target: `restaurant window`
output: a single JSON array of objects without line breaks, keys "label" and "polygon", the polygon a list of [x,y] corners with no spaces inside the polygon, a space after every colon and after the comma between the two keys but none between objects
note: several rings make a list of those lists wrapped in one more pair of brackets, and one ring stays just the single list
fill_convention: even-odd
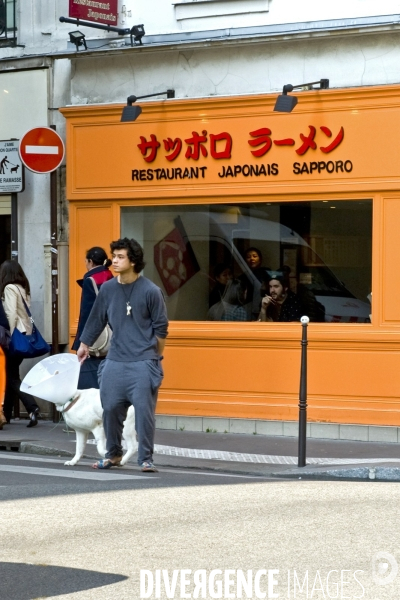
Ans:
[{"label": "restaurant window", "polygon": [[[372,200],[268,203],[239,203],[211,205],[183,205],[121,208],[121,237],[134,237],[144,248],[146,264],[144,274],[164,291],[170,320],[208,321],[258,321],[263,297],[273,297],[272,281],[276,279],[282,288],[277,307],[266,320],[279,321],[297,320],[299,313],[308,315],[311,321],[364,323],[370,321],[372,238]],[[292,310],[286,310],[289,298],[292,304]]]}]

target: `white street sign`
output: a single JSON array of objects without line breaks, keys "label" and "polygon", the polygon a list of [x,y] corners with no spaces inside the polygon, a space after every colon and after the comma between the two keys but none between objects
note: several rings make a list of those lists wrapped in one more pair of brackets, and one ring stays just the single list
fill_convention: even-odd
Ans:
[{"label": "white street sign", "polygon": [[44,146],[30,145],[26,145],[25,150],[26,154],[55,154],[55,155],[59,154],[59,150],[57,146]]},{"label": "white street sign", "polygon": [[0,141],[0,194],[9,194],[23,191],[24,187],[24,168],[19,155],[19,140],[6,140],[4,141]]}]

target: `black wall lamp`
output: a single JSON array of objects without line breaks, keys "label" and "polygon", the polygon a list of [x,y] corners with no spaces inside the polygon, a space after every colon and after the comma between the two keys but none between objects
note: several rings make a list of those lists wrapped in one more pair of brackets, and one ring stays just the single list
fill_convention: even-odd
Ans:
[{"label": "black wall lamp", "polygon": [[74,44],[75,44],[77,52],[80,46],[84,46],[85,50],[87,50],[87,46],[85,38],[85,34],[77,30],[78,31],[69,32],[70,42]]},{"label": "black wall lamp", "polygon": [[292,112],[298,101],[298,98],[295,96],[288,96],[288,93],[293,91],[295,89],[312,90],[314,85],[319,85],[320,87],[316,89],[329,89],[329,79],[321,79],[317,81],[294,86],[289,84],[283,86],[283,91],[282,95],[279,95],[277,99],[275,104],[274,111],[281,112]]},{"label": "black wall lamp", "polygon": [[137,97],[134,95],[129,96],[127,99],[127,106],[124,107],[121,117],[121,122],[130,122],[134,121],[138,118],[142,111],[141,107],[137,105],[133,106],[134,103],[139,99],[148,98],[166,94],[168,98],[175,98],[175,90],[169,89],[164,92],[160,92],[152,94],[145,95]]},{"label": "black wall lamp", "polygon": [[145,32],[143,24],[139,25],[136,25],[131,28],[130,33],[131,42],[131,46],[133,46],[133,40],[139,43],[139,45],[143,45],[142,42],[142,38],[145,34]]},{"label": "black wall lamp", "polygon": [[[110,32],[115,32],[121,36],[130,34],[131,46],[133,46],[137,41],[139,45],[143,45],[142,39],[145,34],[144,26],[143,24],[135,25],[131,28],[121,28],[109,25],[105,25],[75,18],[69,18],[61,16],[59,19],[60,22],[65,23],[69,23],[97,29],[104,30]],[[71,38],[71,33],[70,38],[72,43],[76,43]],[[86,50],[87,48],[85,43]]]}]

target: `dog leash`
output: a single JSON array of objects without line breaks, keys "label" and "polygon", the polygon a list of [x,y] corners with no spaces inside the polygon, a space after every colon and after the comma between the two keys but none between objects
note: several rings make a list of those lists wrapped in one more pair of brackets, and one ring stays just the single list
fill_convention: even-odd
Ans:
[{"label": "dog leash", "polygon": [[[61,422],[63,418],[63,414],[69,410],[77,401],[79,399],[79,395],[75,400],[72,398],[68,400],[67,401],[63,406],[63,409],[66,404],[70,403],[65,410],[58,411],[56,411],[60,413],[59,420],[55,425],[50,431],[50,432],[57,428],[58,426]],[[68,431],[67,431],[68,435],[70,432]],[[73,433],[72,429],[71,433]]]},{"label": "dog leash", "polygon": [[[74,399],[72,398],[67,401],[63,406],[63,410],[59,411],[60,412],[63,414],[65,413],[72,408],[78,400],[80,396],[78,396],[78,397]],[[64,407],[68,404],[68,405],[65,409]]]},{"label": "dog leash", "polygon": [[[56,412],[60,412],[59,416],[59,420],[58,421],[55,425],[50,431],[50,432],[57,428],[62,422],[63,418],[63,412],[58,411]],[[72,434],[72,429],[71,432]],[[67,433],[69,433],[68,431]]]}]

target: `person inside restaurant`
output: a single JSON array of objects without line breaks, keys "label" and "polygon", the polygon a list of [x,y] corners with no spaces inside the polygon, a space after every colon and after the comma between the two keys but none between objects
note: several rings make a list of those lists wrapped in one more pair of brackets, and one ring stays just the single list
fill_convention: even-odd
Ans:
[{"label": "person inside restaurant", "polygon": [[224,295],[228,282],[232,280],[233,276],[232,271],[229,265],[225,263],[220,263],[215,266],[213,271],[214,279],[216,283],[209,295],[209,306],[210,308],[215,304],[221,301]]},{"label": "person inside restaurant", "polygon": [[246,288],[243,282],[237,279],[230,281],[226,287],[226,291],[223,302],[224,306],[224,311],[221,318],[222,321],[247,321],[248,319],[247,312],[245,307],[247,292]]},{"label": "person inside restaurant", "polygon": [[266,278],[269,267],[265,267],[262,265],[263,259],[262,254],[260,249],[255,247],[249,247],[246,251],[244,255],[245,260],[249,268],[250,272],[254,277],[250,280],[249,274],[244,273],[238,277],[243,283],[247,291],[247,302],[249,309],[249,320],[256,321],[258,318],[260,307],[259,296],[259,292],[261,284]]},{"label": "person inside restaurant", "polygon": [[261,308],[258,320],[265,322],[282,322],[299,321],[303,313],[302,306],[298,297],[295,293],[290,290],[288,278],[284,273],[278,271],[276,272],[270,272],[270,276],[269,280],[263,283],[261,287],[262,298],[261,303]]}]

